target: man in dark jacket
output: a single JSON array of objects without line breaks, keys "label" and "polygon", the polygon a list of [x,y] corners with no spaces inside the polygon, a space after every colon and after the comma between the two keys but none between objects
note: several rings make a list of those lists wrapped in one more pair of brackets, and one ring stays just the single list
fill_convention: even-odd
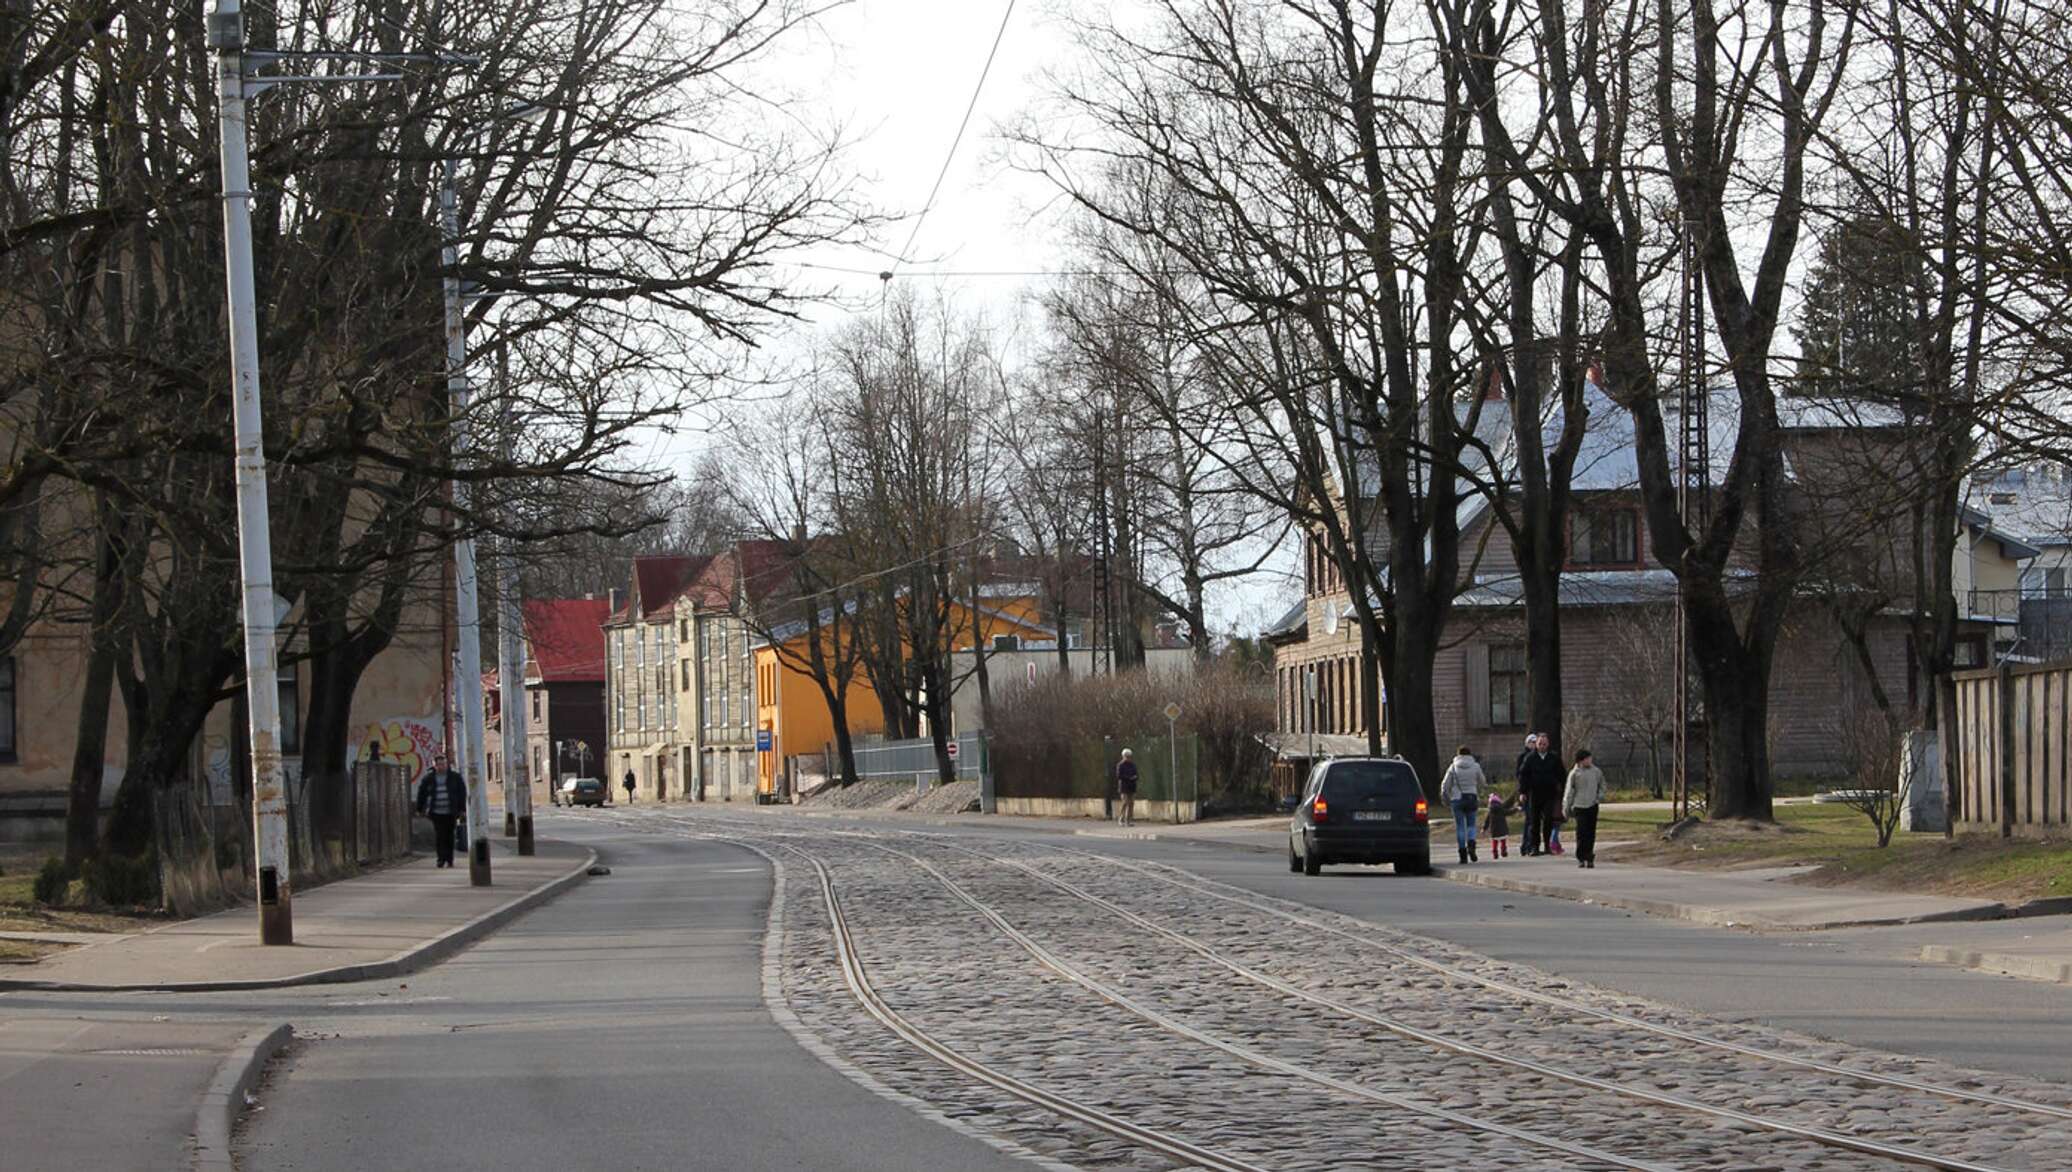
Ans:
[{"label": "man in dark jacket", "polygon": [[1529,799],[1523,854],[1536,856],[1545,852],[1566,777],[1559,760],[1550,750],[1550,739],[1543,733],[1536,738],[1535,748],[1521,757],[1518,767],[1520,789]]},{"label": "man in dark jacket", "polygon": [[433,822],[437,867],[446,868],[454,866],[455,824],[466,808],[467,796],[466,784],[460,774],[447,767],[447,759],[443,753],[434,756],[432,768],[422,778],[417,788],[415,804],[418,813],[429,818]]}]

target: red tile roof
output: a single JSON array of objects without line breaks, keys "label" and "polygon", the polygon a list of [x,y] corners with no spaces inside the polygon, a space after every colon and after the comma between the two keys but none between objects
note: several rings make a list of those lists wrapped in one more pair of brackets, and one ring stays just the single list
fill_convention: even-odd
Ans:
[{"label": "red tile roof", "polygon": [[601,624],[608,618],[609,603],[601,599],[528,599],[523,602],[525,629],[536,674],[544,683],[604,681],[606,674],[606,647]]}]

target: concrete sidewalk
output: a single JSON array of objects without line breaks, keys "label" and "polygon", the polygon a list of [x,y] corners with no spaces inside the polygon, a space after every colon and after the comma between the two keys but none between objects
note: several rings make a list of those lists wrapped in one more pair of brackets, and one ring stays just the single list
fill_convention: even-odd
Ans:
[{"label": "concrete sidewalk", "polygon": [[264,988],[382,978],[433,964],[583,877],[595,853],[567,843],[540,842],[538,855],[523,859],[503,839],[493,839],[492,887],[470,887],[465,863],[442,871],[431,858],[417,859],[294,894],[295,945],[270,948],[259,943],[256,912],[243,907],[137,934],[112,936],[24,965],[9,966],[0,978],[0,989],[99,991],[195,991]]},{"label": "concrete sidewalk", "polygon": [[1789,881],[1816,868],[1800,866],[1728,870],[1702,870],[1620,865],[1608,858],[1592,869],[1580,869],[1571,855],[1515,857],[1443,868],[1448,880],[1542,896],[1572,900],[1716,926],[1773,931],[1798,931],[1991,919],[2007,914],[2008,909],[1999,902],[1842,887],[1814,887]]}]

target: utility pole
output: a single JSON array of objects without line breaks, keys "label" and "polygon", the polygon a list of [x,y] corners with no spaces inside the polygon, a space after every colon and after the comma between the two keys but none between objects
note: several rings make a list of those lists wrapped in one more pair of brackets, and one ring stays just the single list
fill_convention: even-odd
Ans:
[{"label": "utility pole", "polygon": [[506,538],[499,552],[499,678],[502,713],[502,740],[505,762],[507,816],[515,816],[518,853],[521,857],[535,854],[534,826],[531,801],[527,739],[527,720],[522,639],[522,606],[514,543]]},{"label": "utility pole", "polygon": [[[488,832],[484,695],[482,684],[478,581],[473,537],[464,534],[454,543],[455,614],[462,671],[459,685],[467,760],[463,771],[468,775],[469,875],[472,886],[492,885]],[[468,417],[470,389],[466,372],[465,322],[458,268],[457,162],[449,157],[443,162],[440,198],[446,334],[451,448],[456,467],[466,461],[474,442]],[[466,482],[456,480],[451,488],[456,505],[464,514],[471,494]]]},{"label": "utility pole", "polygon": [[206,46],[215,54],[225,230],[227,297],[234,407],[234,440],[246,677],[261,940],[265,945],[291,945],[293,937],[285,778],[280,748],[274,594],[271,579],[270,525],[259,385],[255,284],[252,254],[246,114],[245,42],[239,0],[217,0],[206,21]]}]

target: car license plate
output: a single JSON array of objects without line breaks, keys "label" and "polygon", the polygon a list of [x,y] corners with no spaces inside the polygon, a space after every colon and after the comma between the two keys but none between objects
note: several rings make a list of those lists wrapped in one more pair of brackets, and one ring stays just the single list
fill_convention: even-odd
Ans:
[{"label": "car license plate", "polygon": [[1385,821],[1392,820],[1393,815],[1391,811],[1354,811],[1354,821]]}]

